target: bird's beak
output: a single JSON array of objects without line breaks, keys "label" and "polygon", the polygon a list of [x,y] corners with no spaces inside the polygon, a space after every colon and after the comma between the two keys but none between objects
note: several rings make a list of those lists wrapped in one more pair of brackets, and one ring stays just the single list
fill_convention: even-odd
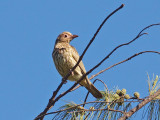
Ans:
[{"label": "bird's beak", "polygon": [[72,39],[76,38],[77,37],[79,36],[77,35],[72,35]]}]

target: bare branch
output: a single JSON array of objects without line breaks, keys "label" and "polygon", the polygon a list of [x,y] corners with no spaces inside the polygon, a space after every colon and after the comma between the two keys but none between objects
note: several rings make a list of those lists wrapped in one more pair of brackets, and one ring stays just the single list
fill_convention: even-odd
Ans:
[{"label": "bare branch", "polygon": [[160,52],[154,51],[144,51],[137,53],[126,59],[122,61],[112,65],[109,67],[103,70],[102,70],[96,74],[91,76],[89,79],[91,80],[92,79],[102,73],[105,72],[105,71],[110,69],[120,64],[130,60],[135,57],[141,54],[146,53],[155,53],[160,54]]},{"label": "bare branch", "polygon": [[[146,27],[142,30],[140,32],[137,36],[141,35],[143,31],[144,31],[149,28],[153,26],[160,25],[160,23],[156,23],[158,24],[152,24]],[[146,34],[147,34],[147,33],[146,32]]]},{"label": "bare branch", "polygon": [[125,120],[131,116],[140,109],[144,106],[155,98],[159,95],[160,95],[160,89],[152,95],[148,96],[145,100],[140,103],[134,108],[130,110],[130,111],[126,113],[120,118],[117,120]]},{"label": "bare branch", "polygon": [[[107,20],[115,13],[119,10],[124,7],[124,4],[121,5],[121,6],[114,11],[108,16],[106,18],[102,23],[95,34],[94,35],[92,39],[91,40],[82,54],[79,60],[81,61],[81,59],[88,48],[95,38],[102,27],[106,21]],[[89,74],[85,74],[85,75],[83,75],[81,79],[76,82],[72,87],[62,94],[59,95],[54,101],[53,106],[54,104],[54,103],[62,97],[69,92],[80,82],[86,77],[86,75],[87,75]],[[78,62],[77,61],[77,63],[78,63]],[[73,66],[73,68],[74,68],[74,67]],[[72,70],[71,69],[71,71],[72,71]]]},{"label": "bare branch", "polygon": [[[54,91],[52,96],[49,100],[48,104],[44,110],[44,111],[39,114],[35,119],[36,120],[41,119],[39,120],[43,120],[44,116],[51,107],[53,107],[56,101],[57,101],[66,94],[77,85],[82,79],[80,80],[75,84],[74,83],[74,87],[71,87],[71,89],[69,89],[65,92],[63,93],[65,94],[60,94],[55,100],[55,97],[60,89],[66,81],[71,74],[72,72],[78,65],[82,59],[84,55],[90,46],[91,44],[94,40],[101,29],[102,27],[109,18],[119,10],[124,7],[124,5],[123,3],[120,7],[115,10],[105,18],[105,19],[99,27],[94,35],[85,49],[79,59],[77,63],[71,70],[63,79],[62,77],[62,81],[56,90]],[[40,116],[42,117],[39,117]]]},{"label": "bare branch", "polygon": [[115,10],[105,18],[105,19],[99,27],[94,35],[85,49],[79,59],[77,63],[66,76],[67,77],[62,78],[64,79],[68,80],[67,79],[71,74],[71,73],[78,65],[82,59],[84,55],[90,46],[91,44],[94,40],[101,29],[107,20],[114,14],[122,8],[124,7],[124,5],[123,3],[120,7]]},{"label": "bare branch", "polygon": [[[160,54],[160,52],[154,51],[144,51],[137,53],[126,59],[122,61],[112,65],[109,67],[103,70],[102,70],[96,74],[91,76],[89,79],[90,80],[102,73],[120,64],[130,60],[135,57],[141,54],[146,53],[155,53]],[[70,91],[73,91],[79,88],[81,86],[79,85],[77,86]]]},{"label": "bare branch", "polygon": [[[158,24],[152,24],[148,26],[141,30],[135,38],[130,41],[126,43],[124,43],[120,45],[119,45],[112,50],[105,58],[94,67],[88,71],[86,75],[83,75],[85,76],[81,78],[83,78],[90,73],[95,69],[98,67],[107,59],[119,48],[123,46],[128,45],[136,40],[140,37],[146,34],[149,34],[147,33],[143,33],[141,32],[145,32],[143,31],[153,26],[160,25],[160,23],[156,23]],[[107,70],[111,68],[105,68],[107,69],[103,70],[96,74],[90,77],[89,80],[93,79],[93,78]],[[77,86],[71,90],[70,91],[70,92],[75,90],[79,88],[81,86],[79,85]],[[117,65],[114,65],[116,64],[112,65],[113,67]]]},{"label": "bare branch", "polygon": [[106,90],[108,90],[108,88],[104,81],[103,81],[99,79],[95,79],[99,81],[105,86]]},{"label": "bare branch", "polygon": [[[136,40],[140,37],[144,35],[144,34],[148,34],[146,33],[142,33],[143,31],[151,27],[151,26],[160,25],[160,23],[156,24],[152,24],[146,27],[141,31],[140,32],[135,38],[127,43],[126,43],[119,45],[112,50],[105,58],[94,67],[87,72],[87,75],[93,71],[94,69],[98,67],[107,59],[119,48],[123,46],[128,45]],[[89,80],[90,80],[90,79],[89,78]]]},{"label": "bare branch", "polygon": [[[116,110],[108,108],[105,109],[92,109],[94,110],[88,109],[84,110],[85,111],[104,111],[105,110],[117,112],[121,112],[122,114],[126,113],[120,110]],[[78,112],[76,113],[83,112],[83,111],[82,109],[82,111],[75,111],[69,112],[67,113],[71,113]]]}]

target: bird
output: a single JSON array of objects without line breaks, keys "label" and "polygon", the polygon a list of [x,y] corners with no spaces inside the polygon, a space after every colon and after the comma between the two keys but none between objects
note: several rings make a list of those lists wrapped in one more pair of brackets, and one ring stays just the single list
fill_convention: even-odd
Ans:
[{"label": "bird", "polygon": [[[56,68],[59,73],[62,77],[65,77],[69,72],[76,64],[78,61],[80,56],[79,55],[77,51],[74,47],[70,45],[70,42],[75,38],[79,36],[77,35],[73,35],[69,32],[62,32],[57,38],[55,42],[54,48],[52,53],[52,57]],[[87,76],[79,83],[82,87],[83,86],[96,98],[102,98],[102,94],[101,93],[90,81]],[[68,78],[68,80],[77,82],[86,72],[86,70],[82,61],[83,60],[81,60],[78,66],[73,70],[71,74]]]}]

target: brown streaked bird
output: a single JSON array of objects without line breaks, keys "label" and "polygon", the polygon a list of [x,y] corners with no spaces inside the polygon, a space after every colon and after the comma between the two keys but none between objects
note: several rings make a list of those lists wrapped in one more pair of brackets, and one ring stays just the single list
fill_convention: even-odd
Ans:
[{"label": "brown streaked bird", "polygon": [[[57,70],[63,78],[64,77],[68,74],[68,73],[76,64],[79,59],[79,55],[75,48],[69,44],[75,38],[79,36],[77,35],[73,35],[69,32],[64,32],[60,34],[56,40],[53,52],[52,54],[53,60],[55,64]],[[89,81],[87,75],[80,83],[80,85],[84,86],[94,97],[98,98],[102,98],[102,95],[93,84]],[[78,81],[86,72],[83,62],[81,61],[79,64],[68,78],[68,80],[73,81]]]}]

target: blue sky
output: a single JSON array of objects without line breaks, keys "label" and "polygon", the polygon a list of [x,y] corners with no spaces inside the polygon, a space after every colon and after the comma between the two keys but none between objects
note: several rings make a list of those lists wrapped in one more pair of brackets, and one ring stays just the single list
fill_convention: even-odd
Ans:
[{"label": "blue sky", "polygon": [[[95,65],[114,48],[118,45],[127,42],[135,37],[142,28],[154,23],[160,23],[160,7],[159,9],[160,1],[158,0],[131,0],[127,1],[123,0],[119,1],[114,0],[110,1],[104,0],[87,0],[89,1],[81,0],[77,1],[73,0],[62,1],[62,0],[57,1],[49,0],[45,1],[39,0],[0,0],[0,53],[1,57],[0,62],[0,95],[1,100],[0,119],[5,120],[13,119],[20,120],[30,120],[37,116],[45,107],[53,92],[61,82],[61,77],[56,70],[51,56],[56,38],[62,31],[69,31],[80,36],[70,43],[76,47],[77,51],[81,54],[98,27],[105,17],[111,12],[124,3],[125,7],[111,17],[103,27],[93,43],[85,55],[83,61],[87,71]],[[111,90],[117,86],[121,89],[126,88],[128,93],[132,95],[136,91],[140,92],[141,96],[144,97],[148,95],[147,74],[148,73],[152,79],[153,74],[160,75],[159,67],[160,65],[160,55],[148,53],[139,56],[127,62],[105,72],[97,77],[105,82],[110,90]],[[138,52],[146,50],[151,50],[160,51],[160,26],[156,26],[147,30],[149,35],[144,36],[128,46],[122,47],[117,51],[97,69],[90,74],[89,77],[97,72]],[[73,101],[76,103],[80,103],[83,101],[86,91],[85,87],[68,94],[55,104],[55,106],[51,111],[55,110],[59,107],[67,102]],[[61,93],[71,86],[74,82],[69,82],[64,85],[60,92]],[[101,90],[104,90],[104,86],[100,83],[96,83],[96,87]],[[94,100],[91,96],[90,101]]]}]

